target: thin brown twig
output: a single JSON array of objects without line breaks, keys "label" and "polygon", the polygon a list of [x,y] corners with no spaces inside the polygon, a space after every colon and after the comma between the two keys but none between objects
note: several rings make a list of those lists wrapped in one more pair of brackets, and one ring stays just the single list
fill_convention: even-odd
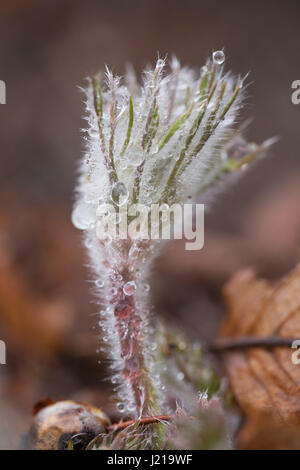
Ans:
[{"label": "thin brown twig", "polygon": [[232,350],[238,350],[251,348],[258,347],[267,349],[271,349],[277,347],[291,347],[293,342],[297,340],[297,338],[286,338],[275,336],[270,336],[262,338],[254,336],[246,336],[244,337],[235,339],[231,338],[221,338],[216,340],[210,345],[209,349],[215,352],[224,352]]},{"label": "thin brown twig", "polygon": [[152,416],[140,418],[139,420],[130,420],[111,425],[108,427],[108,431],[118,431],[126,428],[137,423],[140,425],[143,425],[150,424],[162,421],[170,421],[172,420],[174,416],[172,415],[158,415],[156,416]]}]

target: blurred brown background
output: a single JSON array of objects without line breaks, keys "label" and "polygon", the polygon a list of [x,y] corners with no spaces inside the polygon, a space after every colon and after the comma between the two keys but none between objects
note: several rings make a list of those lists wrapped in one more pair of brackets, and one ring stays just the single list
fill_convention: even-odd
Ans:
[{"label": "blurred brown background", "polygon": [[[100,405],[107,402],[108,386],[103,382],[105,367],[98,365],[96,320],[92,314],[97,312],[87,281],[89,276],[80,242],[80,234],[71,226],[70,217],[77,162],[81,152],[82,98],[77,85],[84,85],[84,78],[108,63],[116,73],[123,73],[125,62],[132,62],[138,70],[158,55],[175,53],[183,63],[199,67],[213,50],[225,47],[227,67],[237,74],[250,72],[247,106],[242,117],[254,117],[248,132],[249,140],[260,141],[277,134],[282,140],[271,149],[269,156],[215,202],[212,212],[206,216],[206,247],[198,253],[185,252],[181,243],[171,246],[158,261],[153,289],[156,308],[180,322],[184,315],[187,330],[193,329],[195,336],[207,342],[214,334],[223,309],[220,293],[222,285],[238,267],[251,265],[271,279],[283,274],[299,260],[300,198],[299,124],[300,107],[291,103],[291,82],[300,78],[299,2],[260,1],[244,2],[157,0],[98,1],[94,0],[2,0],[0,7],[0,77],[7,85],[7,104],[0,106],[0,140],[1,144],[0,179],[0,338],[7,342],[7,366],[0,366],[0,448],[17,448],[21,433],[27,429],[33,404],[44,396],[78,398]],[[113,411],[113,403],[104,405]]]}]

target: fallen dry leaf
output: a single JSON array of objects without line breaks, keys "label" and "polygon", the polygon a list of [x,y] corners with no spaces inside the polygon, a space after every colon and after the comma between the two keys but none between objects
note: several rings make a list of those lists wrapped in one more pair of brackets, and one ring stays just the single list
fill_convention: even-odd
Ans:
[{"label": "fallen dry leaf", "polygon": [[[245,414],[245,422],[237,438],[237,444],[239,448],[255,449],[269,448],[276,449],[300,449],[300,366],[292,363],[292,354],[294,350],[289,347],[276,347],[269,349],[262,347],[252,347],[228,351],[223,355],[232,390],[239,405]],[[236,339],[247,337],[267,338],[273,336],[284,338],[300,338],[300,264],[294,271],[280,282],[273,284],[265,280],[257,278],[252,270],[239,271],[225,287],[224,292],[225,298],[228,308],[228,314],[223,323],[221,330],[221,337]]]},{"label": "fallen dry leaf", "polygon": [[8,209],[1,204],[0,211],[0,319],[1,339],[5,340],[9,347],[10,354],[41,358],[52,357],[62,350],[66,349],[66,345],[77,311],[72,289],[71,280],[75,283],[77,274],[80,270],[75,254],[78,250],[69,221],[64,221],[64,213],[49,205],[32,209],[29,205],[11,202]]}]

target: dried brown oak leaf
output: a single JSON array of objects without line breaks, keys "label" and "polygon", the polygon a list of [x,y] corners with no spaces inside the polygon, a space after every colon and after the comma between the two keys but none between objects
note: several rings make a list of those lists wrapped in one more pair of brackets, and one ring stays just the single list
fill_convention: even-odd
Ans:
[{"label": "dried brown oak leaf", "polygon": [[[300,366],[292,363],[292,354],[294,350],[289,347],[276,347],[269,349],[261,346],[228,351],[223,355],[232,390],[237,401],[245,415],[245,422],[237,437],[237,444],[239,448],[258,449],[300,449]],[[228,309],[228,313],[221,327],[221,337],[236,339],[252,336],[260,338],[266,338],[272,336],[283,338],[300,338],[300,263],[292,273],[279,282],[273,283],[256,277],[255,273],[249,269],[238,272],[224,288],[224,294]]]}]

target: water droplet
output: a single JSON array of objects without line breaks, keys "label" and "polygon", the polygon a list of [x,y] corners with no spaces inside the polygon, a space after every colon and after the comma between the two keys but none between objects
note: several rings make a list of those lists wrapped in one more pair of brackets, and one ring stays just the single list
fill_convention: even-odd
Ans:
[{"label": "water droplet", "polygon": [[122,170],[126,170],[128,166],[128,161],[125,159],[121,160],[121,161],[119,165],[119,168]]},{"label": "water droplet", "polygon": [[138,166],[144,161],[145,157],[144,153],[138,150],[136,151],[134,150],[130,152],[130,164],[134,166]]},{"label": "water droplet", "polygon": [[110,293],[113,297],[114,296],[116,295],[118,291],[117,288],[113,288],[115,287],[111,288]]},{"label": "water droplet", "polygon": [[166,62],[162,59],[158,59],[156,63],[156,68],[160,68],[164,67],[165,63]]},{"label": "water droplet", "polygon": [[125,405],[122,403],[120,401],[117,405],[117,408],[119,412],[123,413],[125,410]]},{"label": "water droplet", "polygon": [[100,288],[102,288],[104,285],[104,281],[101,279],[99,279],[95,281],[95,285]]},{"label": "water droplet", "polygon": [[144,284],[144,290],[145,292],[149,292],[150,290],[150,285],[148,284]]},{"label": "water droplet", "polygon": [[135,411],[136,407],[134,403],[129,403],[127,407],[128,409],[128,411]]},{"label": "water droplet", "polygon": [[184,378],[184,374],[181,372],[180,371],[177,375],[177,379],[180,381],[182,381]]},{"label": "water droplet", "polygon": [[126,283],[123,288],[123,291],[126,296],[130,296],[133,295],[136,289],[136,285],[134,281],[130,281]]},{"label": "water droplet", "polygon": [[244,163],[240,168],[243,172],[244,171],[248,169],[249,165],[248,163]]},{"label": "water droplet", "polygon": [[120,206],[126,203],[128,199],[128,191],[125,185],[121,182],[118,182],[113,185],[111,194],[111,198],[114,203],[118,206]]},{"label": "water droplet", "polygon": [[92,240],[88,239],[87,238],[84,242],[84,244],[88,249],[92,247],[93,243],[92,244]]},{"label": "water droplet", "polygon": [[89,207],[84,203],[80,203],[75,206],[75,207],[72,213],[71,219],[74,226],[78,229],[82,230],[86,230],[90,226],[94,219],[93,214],[90,207]]},{"label": "water droplet", "polygon": [[221,50],[213,52],[213,59],[214,63],[215,63],[219,65],[223,64],[225,60],[225,55],[223,51]]}]

